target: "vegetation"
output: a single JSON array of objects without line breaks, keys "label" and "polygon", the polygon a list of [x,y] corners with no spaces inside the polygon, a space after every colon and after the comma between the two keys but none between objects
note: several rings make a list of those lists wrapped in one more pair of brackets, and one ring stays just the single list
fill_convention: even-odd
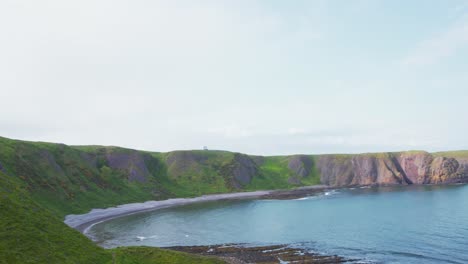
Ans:
[{"label": "vegetation", "polygon": [[67,226],[56,216],[32,200],[27,191],[17,179],[0,172],[0,260],[0,264],[23,263],[106,263],[121,264],[172,263],[224,263],[219,260],[156,248],[142,247],[132,247],[107,250],[99,247],[79,232]]},{"label": "vegetation", "polygon": [[[64,215],[84,213],[93,208],[103,208],[131,202],[139,202],[177,197],[187,197],[213,193],[220,193],[249,190],[274,189],[284,189],[320,183],[320,174],[316,165],[320,156],[304,156],[294,160],[294,156],[257,157],[222,151],[177,151],[166,153],[147,152],[115,147],[93,146],[68,146],[61,144],[19,141],[0,137],[0,263],[184,263],[218,263],[220,260],[198,257],[181,253],[154,248],[138,247],[105,250],[97,246],[84,236],[63,223]],[[331,155],[334,163],[348,163],[353,155]],[[468,150],[448,153],[435,153],[434,156],[449,155],[468,159]],[[359,155],[377,157],[392,155],[388,153],[371,153]],[[307,174],[299,173],[298,169],[304,172],[302,158],[307,159]]]},{"label": "vegetation", "polygon": [[175,197],[191,197],[206,194],[249,190],[291,188],[300,185],[319,184],[319,175],[315,168],[309,176],[302,178],[299,183],[291,183],[287,180],[295,174],[288,167],[288,157],[265,157],[258,165],[258,169],[251,182],[237,189],[232,183],[236,181],[226,168],[236,166],[235,153],[220,151],[178,151],[166,153],[159,153],[140,151],[116,147],[90,146],[68,146],[61,144],[19,141],[0,137],[0,166],[6,174],[16,177],[23,185],[34,201],[46,208],[62,219],[67,214],[85,213],[93,208],[104,208],[126,203],[165,199]]},{"label": "vegetation", "polygon": [[468,158],[468,151],[464,150],[460,150],[460,151],[440,152],[433,153],[433,156],[438,157],[443,157],[450,156],[456,158]]},{"label": "vegetation", "polygon": [[[297,184],[289,183],[289,179],[294,176],[294,172],[288,168],[289,156],[273,156],[271,157],[265,157],[260,167],[260,172],[258,176],[253,178],[251,183],[246,188],[250,190],[269,189],[287,189],[299,186]],[[320,176],[318,171],[316,167],[314,167],[310,174],[306,177],[302,178],[299,185],[313,185],[320,184]],[[312,160],[313,158],[311,155],[310,157]]]},{"label": "vegetation", "polygon": [[[181,151],[166,153],[145,152],[115,147],[89,146],[68,146],[61,144],[19,141],[0,137],[0,209],[2,213],[0,220],[0,263],[179,263],[221,263],[218,259],[194,256],[189,254],[147,247],[135,247],[106,250],[99,247],[83,235],[63,224],[63,217],[68,214],[86,212],[93,208],[103,208],[126,203],[173,197],[197,196],[202,194],[240,191],[232,186],[233,176],[226,174],[226,167],[235,166],[234,153],[219,151]],[[287,158],[283,156],[281,160],[269,159],[259,166],[258,174],[251,183],[244,187],[245,190],[255,189],[288,188],[294,186],[288,183],[288,178],[292,173],[287,167]],[[315,183],[314,176],[303,184]]]}]

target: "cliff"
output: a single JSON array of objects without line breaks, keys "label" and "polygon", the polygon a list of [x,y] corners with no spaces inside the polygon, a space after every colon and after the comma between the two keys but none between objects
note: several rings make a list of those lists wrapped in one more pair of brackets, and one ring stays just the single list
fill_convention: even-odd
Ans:
[{"label": "cliff", "polygon": [[321,181],[325,184],[333,186],[354,186],[365,185],[426,184],[459,183],[468,182],[468,157],[462,152],[434,153],[420,152],[402,152],[400,153],[362,154],[358,155],[325,155],[317,157],[317,166],[321,175]]},{"label": "cliff", "polygon": [[19,141],[0,137],[0,207],[2,214],[0,221],[0,263],[92,263],[153,263],[162,259],[172,263],[220,263],[221,261],[153,248],[124,248],[109,250],[99,248],[81,234],[66,226],[61,220],[68,214],[84,213],[93,208],[102,208],[127,203],[206,194],[251,190],[288,188],[322,183],[334,187],[370,185],[393,185],[459,183],[468,182],[468,151],[437,153],[415,152],[384,153],[349,155],[302,155],[261,157],[223,151],[178,151],[163,153],[141,151],[116,147],[90,146],[69,146],[61,144]]},{"label": "cliff", "polygon": [[301,155],[261,157],[223,151],[209,151],[199,150],[162,153],[141,151],[116,147],[92,146],[69,146],[61,144],[30,142],[0,138],[0,171],[20,181],[36,201],[61,217],[67,214],[86,212],[92,208],[108,207],[120,204],[150,200],[158,200],[176,197],[186,197],[214,193],[222,193],[246,190],[280,189],[319,184],[324,184],[335,187],[370,185],[393,185],[454,183],[468,182],[468,152],[447,152],[443,153],[409,152],[346,155]]}]

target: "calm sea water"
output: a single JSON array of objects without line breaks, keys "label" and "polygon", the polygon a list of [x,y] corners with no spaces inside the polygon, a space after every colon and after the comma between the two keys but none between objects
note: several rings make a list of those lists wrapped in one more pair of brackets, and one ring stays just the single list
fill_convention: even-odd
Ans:
[{"label": "calm sea water", "polygon": [[380,263],[468,263],[468,185],[457,186],[425,186],[361,188],[331,191],[317,196],[294,200],[272,200],[226,201],[192,205],[134,215],[108,221],[94,226],[88,233],[106,247],[113,247],[125,245],[171,246],[178,245],[203,245],[228,243],[269,244],[290,244],[326,254],[335,254]]}]

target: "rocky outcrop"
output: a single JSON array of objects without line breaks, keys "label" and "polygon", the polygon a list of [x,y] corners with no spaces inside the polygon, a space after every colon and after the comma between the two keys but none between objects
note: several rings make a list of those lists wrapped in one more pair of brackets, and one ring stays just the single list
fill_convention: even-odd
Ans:
[{"label": "rocky outcrop", "polygon": [[105,156],[107,161],[108,166],[112,169],[123,171],[127,175],[127,179],[132,182],[133,181],[142,183],[147,181],[150,175],[150,173],[145,163],[145,156],[141,152],[135,151],[121,151],[123,152],[115,151],[108,151]]},{"label": "rocky outcrop", "polygon": [[258,174],[259,169],[256,161],[249,156],[244,154],[236,153],[233,158],[231,162],[227,164],[222,167],[221,172],[224,176],[229,186],[239,189],[246,185],[250,183],[253,177]]},{"label": "rocky outcrop", "polygon": [[405,152],[403,153],[363,154],[357,155],[324,155],[318,157],[317,167],[321,174],[321,179],[322,183],[332,186],[356,186],[365,185],[426,184],[449,183],[468,182],[468,160],[464,159],[458,159],[451,157],[436,157],[426,152]]},{"label": "rocky outcrop", "polygon": [[446,183],[457,182],[465,176],[466,171],[463,170],[459,171],[460,164],[455,158],[438,157],[433,160],[430,170],[430,175],[431,183]]},{"label": "rocky outcrop", "polygon": [[168,169],[168,173],[173,177],[177,177],[184,174],[192,172],[197,172],[201,170],[201,166],[204,165],[208,158],[207,156],[196,152],[190,151],[176,151],[171,153],[166,157],[166,162]]},{"label": "rocky outcrop", "polygon": [[313,167],[313,161],[310,156],[302,155],[296,155],[290,157],[288,163],[288,167],[292,172],[293,170],[293,175],[289,177],[288,182],[288,183],[296,185],[298,185],[301,183],[301,179],[310,175],[311,171]]},{"label": "rocky outcrop", "polygon": [[64,175],[64,172],[62,168],[57,162],[54,156],[47,150],[42,150],[39,152],[40,162],[41,166],[42,164],[46,167],[53,168],[54,173],[61,174],[59,175]]},{"label": "rocky outcrop", "polygon": [[296,155],[289,158],[288,167],[289,169],[293,171],[295,175],[302,177],[307,177],[310,173],[313,165],[313,161],[312,160],[309,156],[303,155]]},{"label": "rocky outcrop", "polygon": [[408,183],[413,184],[421,184],[428,183],[429,178],[429,174],[433,158],[430,154],[425,152],[415,153],[407,152],[409,153],[401,153],[397,158],[400,165],[403,171],[405,176],[407,177]]},{"label": "rocky outcrop", "polygon": [[[178,195],[198,194],[230,191],[238,189],[265,189],[284,188],[318,183],[319,176],[321,183],[331,186],[395,185],[455,183],[468,182],[468,151],[461,151],[438,153],[414,152],[338,155],[301,155],[266,157],[212,150],[177,151],[165,153],[154,153],[114,147],[90,146],[81,146],[71,147],[61,144],[24,142],[0,138],[0,170],[16,176],[20,179],[32,190],[51,190],[61,199],[74,199],[75,195],[93,197],[94,193],[99,193],[104,190],[125,195],[132,192],[142,198],[148,192],[166,197]],[[145,183],[127,185],[127,182]]]}]

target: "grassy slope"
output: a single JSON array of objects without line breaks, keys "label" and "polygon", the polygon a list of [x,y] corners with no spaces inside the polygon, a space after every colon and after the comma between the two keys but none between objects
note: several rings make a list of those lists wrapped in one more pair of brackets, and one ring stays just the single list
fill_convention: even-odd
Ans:
[{"label": "grassy slope", "polygon": [[17,180],[0,172],[0,209],[1,213],[0,224],[0,263],[43,263],[47,262],[56,263],[106,263],[111,260],[110,255],[103,249],[97,247],[85,237],[78,232],[65,225],[60,219],[41,207],[30,198],[27,192],[21,186]]},{"label": "grassy slope", "polygon": [[[233,181],[225,173],[227,168],[232,166],[235,154],[230,152],[218,151],[178,151],[166,153],[158,153],[138,151],[114,147],[88,146],[74,147],[58,144],[13,140],[0,137],[0,263],[196,263],[212,263],[216,260],[197,257],[181,253],[146,247],[105,250],[96,246],[84,236],[63,224],[62,220],[65,215],[73,213],[84,213],[92,208],[107,207],[125,203],[176,197],[198,196],[203,194],[238,191],[229,183]],[[275,156],[273,157],[251,157],[262,159],[258,164],[258,172],[249,184],[244,186],[241,190],[275,189],[296,187],[288,181],[295,173],[288,168],[289,156]],[[135,153],[145,158],[144,162],[150,174],[144,183],[128,180],[128,171],[114,168],[107,162],[106,155],[128,155]],[[309,175],[301,179],[299,185],[312,185],[320,183],[320,174],[314,166]],[[468,158],[468,151],[434,153],[434,156],[450,156]],[[350,155],[332,155],[339,161],[349,159]],[[389,153],[369,153],[361,155],[378,157]],[[138,169],[137,163],[131,163],[131,169]],[[309,156],[316,163],[319,156]]]},{"label": "grassy slope", "polygon": [[[239,189],[232,187],[232,177],[226,174],[227,168],[232,168],[236,153],[221,151],[177,151],[166,153],[145,152],[115,147],[89,146],[68,146],[61,144],[19,141],[0,137],[0,164],[5,172],[21,181],[34,200],[60,217],[70,214],[84,213],[93,208],[103,208],[131,202],[140,202],[148,200],[157,200],[175,197],[186,197],[214,193],[222,193],[246,190],[277,189],[285,189],[298,186],[320,184],[320,176],[315,165],[307,177],[301,178],[293,184],[289,179],[294,176],[294,172],[287,167],[291,156],[251,157],[252,159],[259,160],[257,173],[250,183]],[[150,174],[144,184],[128,180],[129,172],[114,168],[108,163],[108,155],[132,155],[136,153],[145,158],[144,162]],[[468,150],[448,153],[435,153],[434,155],[450,155],[460,157],[468,157]],[[346,161],[353,155],[333,154],[335,162]],[[378,157],[389,153],[367,153],[361,155]],[[310,159],[317,161],[318,156],[310,155]],[[138,169],[137,163],[130,164]]]},{"label": "grassy slope", "polygon": [[[84,236],[68,227],[61,221],[65,215],[73,213],[83,213],[93,208],[102,208],[125,203],[173,197],[197,196],[202,194],[239,191],[229,184],[232,180],[225,173],[227,168],[232,167],[235,154],[221,151],[194,151],[162,153],[145,152],[113,147],[89,146],[74,147],[58,144],[13,140],[0,137],[0,263],[96,263],[202,263],[206,261],[211,264],[214,260],[152,248],[127,248],[104,250],[96,246]],[[262,162],[258,163],[258,172],[249,185],[243,186],[242,190],[274,189],[295,187],[288,180],[294,173],[288,167],[289,157],[285,156],[261,157]],[[129,173],[120,169],[112,169],[105,159],[106,155],[127,154],[138,153],[145,158],[144,162],[150,174],[146,183],[131,182],[127,177]],[[300,185],[311,185],[320,183],[320,176],[315,166],[310,175],[300,180]],[[435,153],[434,156],[451,154],[458,157],[468,157],[467,150],[451,153]],[[337,158],[349,159],[350,155],[339,155],[332,155]],[[384,153],[370,153],[371,156],[388,155]],[[313,160],[317,161],[318,156],[310,156]],[[176,162],[169,162],[175,158]]]},{"label": "grassy slope", "polygon": [[[167,172],[173,184],[164,186],[171,193],[178,197],[197,196],[212,193],[223,193],[231,191],[227,185],[223,177],[220,172],[222,166],[230,162],[234,155],[233,153],[222,151],[212,151],[195,150],[191,151],[177,151],[161,154],[157,157],[164,161],[173,158],[177,158],[181,161],[172,164],[168,164]],[[192,159],[186,159],[181,155],[188,154],[198,161],[196,162]],[[185,167],[189,167],[185,170],[181,170],[181,167]]]},{"label": "grassy slope", "polygon": [[82,234],[67,226],[56,216],[33,201],[26,190],[17,179],[0,172],[0,263],[4,264],[19,263],[101,263],[126,264],[137,263],[141,264],[160,263],[223,263],[218,260],[155,248],[143,247],[134,247],[105,250],[97,246]]},{"label": "grassy slope", "polygon": [[[133,183],[126,180],[122,172],[109,169],[104,163],[101,167],[92,166],[84,157],[85,152],[71,147],[57,144],[25,142],[0,138],[0,161],[7,173],[18,177],[25,185],[28,191],[37,202],[62,217],[70,213],[83,213],[92,208],[107,207],[123,203],[153,199],[164,198],[169,195],[159,192],[159,185],[156,178],[152,179],[146,184]],[[111,151],[121,151],[119,148]]]},{"label": "grassy slope", "polygon": [[[0,137],[0,164],[8,174],[17,177],[24,185],[35,201],[60,217],[70,214],[84,213],[93,208],[103,208],[131,202],[138,202],[176,197],[187,197],[213,193],[222,193],[246,190],[277,189],[285,189],[299,186],[320,184],[320,175],[315,165],[308,177],[300,178],[300,184],[292,184],[289,180],[295,173],[287,167],[291,156],[251,157],[253,159],[259,158],[258,171],[252,181],[239,190],[232,186],[232,178],[225,173],[233,161],[236,153],[221,151],[177,151],[166,153],[145,152],[115,147],[89,146],[68,146],[61,144],[19,141]],[[145,184],[127,180],[128,173],[111,167],[107,162],[107,155],[129,154],[137,153],[145,157],[145,164],[151,174]],[[468,157],[468,151],[434,153],[434,155],[449,155],[463,157]],[[332,154],[336,162],[346,161],[354,155]],[[359,155],[380,157],[389,153],[368,153]],[[309,157],[316,162],[319,156],[310,155]]]},{"label": "grassy slope", "polygon": [[[0,137],[0,163],[7,173],[18,178],[24,185],[35,201],[53,212],[56,216],[63,217],[68,214],[75,214],[84,213],[93,208],[103,208],[125,203],[164,199],[172,197],[187,197],[213,193],[225,193],[239,190],[230,185],[232,178],[225,174],[226,169],[233,161],[235,154],[230,152],[220,151],[176,151],[167,153],[137,152],[145,157],[145,163],[151,174],[146,183],[131,182],[127,178],[128,172],[113,168],[107,162],[106,155],[131,154],[137,151],[115,147],[89,146],[68,146],[61,144],[19,141]],[[288,157],[265,157],[264,162],[260,164],[258,173],[250,184],[244,186],[243,190],[290,188],[297,185],[289,183],[288,179],[293,173],[288,167]],[[314,170],[311,175],[302,179],[300,185],[319,184],[319,173]],[[167,162],[175,158],[176,162]]]},{"label": "grassy slope", "polygon": [[[285,189],[295,187],[298,185],[289,184],[288,179],[293,176],[293,172],[288,168],[289,156],[273,156],[271,157],[264,157],[264,161],[260,167],[260,172],[258,176],[253,178],[252,181],[246,188],[250,190],[269,189]],[[320,184],[320,177],[319,173],[315,167],[314,168],[310,175],[301,181],[302,185],[313,185]]]}]

